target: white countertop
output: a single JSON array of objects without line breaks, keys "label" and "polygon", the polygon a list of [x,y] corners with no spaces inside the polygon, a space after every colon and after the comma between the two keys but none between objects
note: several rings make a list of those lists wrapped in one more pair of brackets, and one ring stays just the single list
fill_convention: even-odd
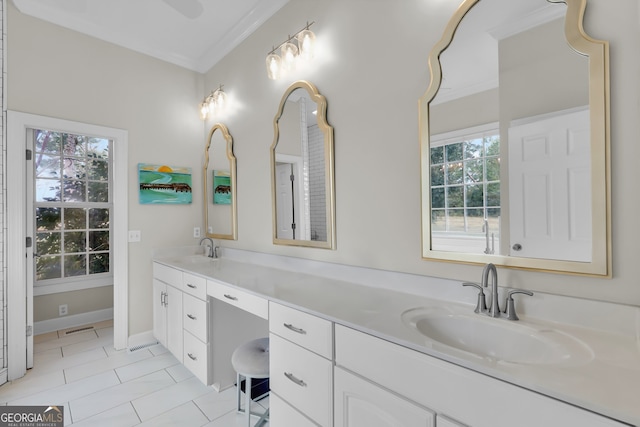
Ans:
[{"label": "white countertop", "polygon": [[[157,253],[154,261],[230,285],[265,298],[361,331],[475,371],[524,387],[626,423],[640,426],[640,350],[637,337],[628,334],[542,320],[519,313],[521,324],[542,329],[553,329],[568,333],[591,349],[593,356],[575,363],[547,364],[523,364],[507,363],[480,357],[438,345],[404,323],[401,317],[406,310],[422,307],[447,307],[452,310],[474,314],[472,305],[443,300],[438,294],[433,298],[420,294],[399,291],[379,286],[367,286],[352,281],[340,280],[322,275],[302,273],[293,269],[276,268],[236,259],[223,258],[209,262],[174,255],[168,256]],[[625,306],[619,307],[628,316],[628,311],[634,317],[634,311]],[[510,322],[503,319],[487,319],[498,322]],[[589,310],[593,302],[584,301]]]}]

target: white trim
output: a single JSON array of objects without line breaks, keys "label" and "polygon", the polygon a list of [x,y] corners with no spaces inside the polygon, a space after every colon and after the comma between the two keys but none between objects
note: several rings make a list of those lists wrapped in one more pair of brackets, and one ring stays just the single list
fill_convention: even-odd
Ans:
[{"label": "white trim", "polygon": [[104,278],[89,278],[85,280],[70,281],[68,282],[45,285],[34,286],[33,291],[33,297],[52,294],[66,292],[110,286],[113,286],[113,276],[109,276]]},{"label": "white trim", "polygon": [[114,301],[113,315],[114,321],[114,345],[116,349],[126,348],[128,333],[128,246],[127,240],[128,218],[128,200],[127,193],[128,171],[128,131],[14,111],[7,111],[7,165],[6,176],[11,178],[11,185],[7,185],[7,238],[6,242],[7,254],[7,301],[18,303],[8,303],[7,319],[11,327],[7,330],[9,380],[22,377],[26,371],[26,360],[25,355],[27,318],[26,305],[19,302],[26,301],[26,262],[24,248],[26,236],[24,182],[26,177],[25,142],[27,129],[40,128],[98,136],[113,139],[113,198],[114,208],[113,223],[114,255],[113,267]]},{"label": "white trim", "polygon": [[499,131],[499,121],[475,126],[462,129],[455,130],[434,135],[431,138],[431,147],[435,147],[454,142],[459,142],[463,140],[481,136],[484,136],[489,133],[495,133],[495,131]]},{"label": "white trim", "polygon": [[109,308],[90,312],[56,318],[38,322],[34,322],[34,335],[37,335],[70,328],[113,319],[113,309]]}]

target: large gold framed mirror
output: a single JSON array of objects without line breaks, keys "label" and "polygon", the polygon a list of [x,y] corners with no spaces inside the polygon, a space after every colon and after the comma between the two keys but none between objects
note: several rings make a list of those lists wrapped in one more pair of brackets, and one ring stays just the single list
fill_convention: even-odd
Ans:
[{"label": "large gold framed mirror", "polygon": [[333,128],[327,123],[327,102],[325,98],[312,83],[305,81],[296,81],[286,89],[274,119],[274,139],[270,150],[272,183],[273,227],[273,244],[335,249],[335,214],[334,151]]},{"label": "large gold framed mirror", "polygon": [[205,236],[211,238],[233,240],[237,240],[237,208],[236,185],[236,159],[233,152],[233,138],[224,124],[216,123],[211,129],[208,135],[204,156],[203,175],[205,231]]},{"label": "large gold framed mirror", "polygon": [[424,259],[469,263],[491,263],[507,267],[587,275],[611,277],[610,205],[609,92],[608,42],[590,38],[582,27],[587,0],[463,0],[429,56],[430,85],[420,101],[422,216],[422,254]]}]

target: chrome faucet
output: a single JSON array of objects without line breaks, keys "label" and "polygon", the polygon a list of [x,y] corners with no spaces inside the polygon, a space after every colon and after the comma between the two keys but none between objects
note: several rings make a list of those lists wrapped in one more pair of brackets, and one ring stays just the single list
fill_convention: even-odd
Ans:
[{"label": "chrome faucet", "polygon": [[207,237],[204,238],[202,238],[199,244],[202,245],[203,240],[204,241],[209,241],[210,245],[208,245],[208,254],[207,256],[211,258],[217,258],[217,247],[215,247],[213,242],[211,238]]},{"label": "chrome faucet", "polygon": [[481,285],[484,288],[488,286],[489,277],[490,273],[492,275],[491,286],[491,299],[490,306],[487,313],[489,316],[497,318],[497,317],[501,317],[501,313],[499,305],[498,296],[498,283],[497,270],[494,264],[489,263],[484,266]]}]

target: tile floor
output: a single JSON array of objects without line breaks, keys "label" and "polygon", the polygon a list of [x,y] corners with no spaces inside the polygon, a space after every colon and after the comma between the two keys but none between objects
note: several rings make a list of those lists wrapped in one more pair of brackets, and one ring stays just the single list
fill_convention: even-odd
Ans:
[{"label": "tile floor", "polygon": [[[219,393],[201,383],[160,344],[131,352],[127,350],[115,351],[113,347],[113,329],[111,321],[94,324],[92,328],[67,334],[68,330],[39,335],[34,338],[34,367],[22,378],[0,387],[0,405],[64,405],[65,425],[98,427],[159,426],[198,426],[219,427],[246,426],[244,416],[235,412],[235,387]],[[268,398],[261,402],[268,406]]]}]

